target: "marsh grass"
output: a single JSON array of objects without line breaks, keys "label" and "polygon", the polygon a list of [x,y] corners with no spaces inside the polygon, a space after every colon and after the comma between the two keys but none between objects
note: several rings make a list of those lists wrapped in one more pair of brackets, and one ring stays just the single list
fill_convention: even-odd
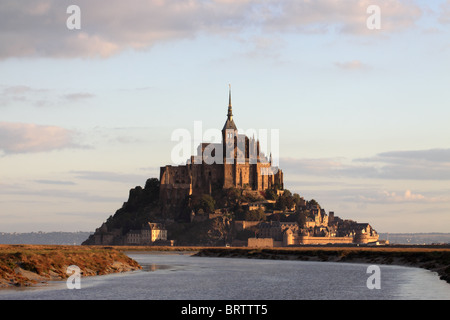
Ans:
[{"label": "marsh grass", "polygon": [[74,264],[80,268],[82,276],[101,275],[116,272],[126,271],[141,268],[138,263],[127,256],[121,251],[111,248],[84,246],[31,245],[0,245],[0,286],[28,286],[46,280],[60,280],[68,278],[71,275],[66,273],[67,267]]}]

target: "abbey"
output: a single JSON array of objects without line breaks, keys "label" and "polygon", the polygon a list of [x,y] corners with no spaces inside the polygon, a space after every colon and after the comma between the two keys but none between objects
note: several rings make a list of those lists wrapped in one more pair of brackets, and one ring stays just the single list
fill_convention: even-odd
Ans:
[{"label": "abbey", "polygon": [[267,157],[260,150],[260,145],[257,139],[239,133],[233,118],[230,88],[227,118],[222,129],[222,143],[201,143],[197,149],[197,155],[188,159],[186,165],[176,166],[167,165],[160,168],[160,199],[163,204],[171,205],[181,202],[189,196],[199,196],[203,194],[211,194],[214,189],[247,188],[256,191],[262,191],[277,186],[283,190],[283,172],[277,167],[272,166],[272,156]]},{"label": "abbey", "polygon": [[[239,133],[233,118],[230,89],[227,117],[221,131],[217,129],[214,143],[199,143],[196,155],[191,155],[184,165],[167,165],[160,168],[160,179],[153,178],[147,179],[144,188],[138,186],[130,190],[128,201],[83,243],[91,245],[175,245],[187,245],[269,247],[327,244],[359,245],[364,244],[380,244],[378,233],[369,224],[338,218],[332,210],[328,214],[314,199],[307,201],[297,193],[292,193],[284,188],[283,173],[277,166],[277,157],[272,158],[272,153],[267,157],[260,149],[259,140],[246,131],[248,135]],[[187,313],[197,312],[204,309],[186,309]],[[271,147],[274,151],[274,142],[272,138]]]}]

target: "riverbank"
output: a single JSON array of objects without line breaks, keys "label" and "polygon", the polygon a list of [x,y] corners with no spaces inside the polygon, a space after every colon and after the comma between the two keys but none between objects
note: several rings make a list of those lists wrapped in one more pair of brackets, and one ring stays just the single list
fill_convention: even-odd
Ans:
[{"label": "riverbank", "polygon": [[121,251],[111,247],[79,246],[49,245],[0,245],[0,288],[28,286],[46,283],[48,281],[67,279],[71,274],[66,273],[68,266],[75,265],[79,267],[81,272],[81,276],[90,276],[137,270],[141,269],[140,265]]},{"label": "riverbank", "polygon": [[119,250],[126,251],[188,252],[196,256],[214,257],[266,259],[318,261],[362,263],[396,265],[423,268],[437,273],[442,280],[450,284],[450,250],[449,246],[397,245],[399,246],[377,247],[371,247],[363,246],[359,247],[351,246],[314,246],[279,248],[267,248],[263,249],[259,248],[235,247],[176,247],[132,246],[114,247]]},{"label": "riverbank", "polygon": [[446,248],[412,248],[404,247],[400,248],[378,247],[312,247],[300,247],[296,248],[273,248],[263,249],[241,248],[205,248],[199,249],[195,255],[203,257],[214,257],[266,259],[315,261],[345,262],[358,263],[383,264],[407,266],[423,268],[437,273],[442,280],[450,284],[450,249]]}]

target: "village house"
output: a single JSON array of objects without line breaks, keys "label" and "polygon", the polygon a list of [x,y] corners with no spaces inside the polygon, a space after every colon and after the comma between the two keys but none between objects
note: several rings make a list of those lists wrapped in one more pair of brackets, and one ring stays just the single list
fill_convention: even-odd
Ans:
[{"label": "village house", "polygon": [[125,245],[151,245],[158,241],[167,241],[167,230],[159,223],[155,223],[147,222],[142,228],[138,230],[130,230],[125,236]]}]

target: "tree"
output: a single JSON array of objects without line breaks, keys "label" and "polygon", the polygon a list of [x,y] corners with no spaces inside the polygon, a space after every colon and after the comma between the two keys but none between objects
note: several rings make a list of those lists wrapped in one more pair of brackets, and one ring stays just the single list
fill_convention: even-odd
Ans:
[{"label": "tree", "polygon": [[265,196],[267,200],[277,200],[278,197],[277,192],[275,189],[267,189],[265,192]]},{"label": "tree", "polygon": [[276,208],[283,211],[287,209],[290,209],[295,205],[294,198],[289,190],[285,190],[283,194],[278,197],[276,204]]},{"label": "tree", "polygon": [[226,196],[227,204],[230,205],[234,205],[238,204],[241,200],[242,194],[241,196],[241,191],[238,189],[233,187],[226,190]]},{"label": "tree", "polygon": [[293,200],[295,204],[297,209],[302,206],[303,206],[305,202],[300,196],[298,193],[294,193],[293,198]]},{"label": "tree", "polygon": [[199,199],[195,200],[193,206],[194,208],[198,213],[200,209],[201,210],[206,213],[210,213],[214,212],[215,206],[215,201],[212,196],[211,196],[207,194],[203,194]]},{"label": "tree", "polygon": [[315,206],[319,206],[319,203],[314,199],[312,199],[308,201],[307,204],[309,207]]},{"label": "tree", "polygon": [[244,216],[246,221],[263,221],[267,218],[266,217],[264,210],[261,208],[260,208],[256,210],[246,211]]},{"label": "tree", "polygon": [[296,221],[298,224],[300,228],[304,227],[306,223],[307,216],[307,212],[303,210],[299,209],[301,210],[297,210],[295,214],[296,216]]}]

